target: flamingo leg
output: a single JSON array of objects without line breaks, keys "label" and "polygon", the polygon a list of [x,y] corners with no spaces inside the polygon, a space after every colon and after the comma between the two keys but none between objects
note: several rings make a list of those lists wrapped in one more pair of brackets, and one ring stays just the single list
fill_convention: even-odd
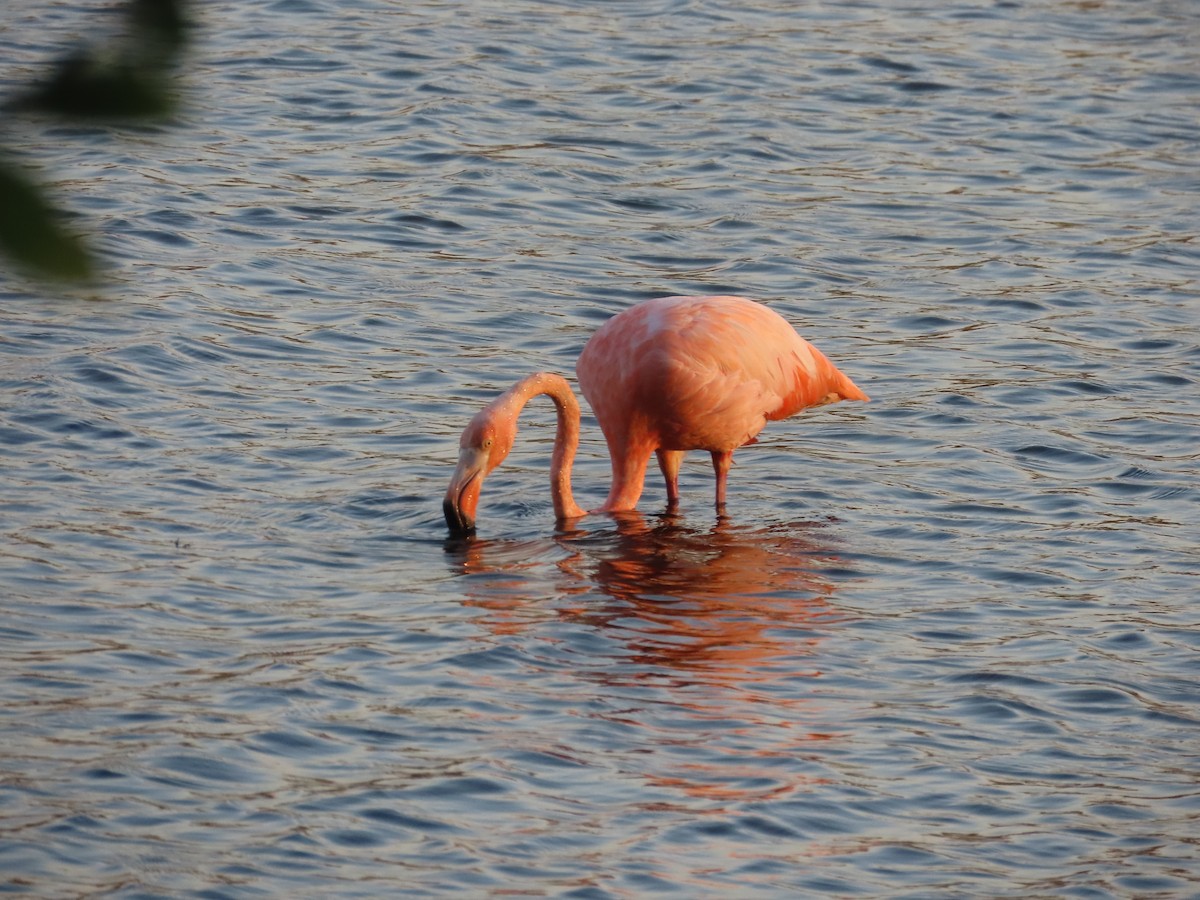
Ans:
[{"label": "flamingo leg", "polygon": [[727,476],[732,463],[733,451],[712,451],[711,455],[716,476],[716,507],[719,512],[724,510],[726,499]]},{"label": "flamingo leg", "polygon": [[686,451],[657,449],[656,456],[666,484],[668,510],[678,507],[679,499],[678,473]]}]

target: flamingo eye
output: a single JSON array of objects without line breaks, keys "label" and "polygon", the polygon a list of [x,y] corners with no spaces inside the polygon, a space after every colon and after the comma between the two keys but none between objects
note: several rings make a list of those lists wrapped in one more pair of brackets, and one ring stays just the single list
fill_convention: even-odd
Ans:
[{"label": "flamingo eye", "polygon": [[486,450],[491,448],[493,441],[491,438],[486,438],[482,443],[482,448]]}]

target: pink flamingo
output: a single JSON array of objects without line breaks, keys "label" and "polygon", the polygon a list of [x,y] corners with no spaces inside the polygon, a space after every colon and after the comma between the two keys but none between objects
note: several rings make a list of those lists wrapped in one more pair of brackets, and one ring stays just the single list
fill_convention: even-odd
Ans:
[{"label": "pink flamingo", "polygon": [[[679,504],[678,469],[687,450],[709,450],[716,474],[716,507],[724,509],[727,478],[734,450],[753,442],[768,420],[783,419],[807,408],[845,400],[868,401],[868,396],[774,311],[755,301],[733,296],[664,297],[643,302],[610,319],[590,338],[575,366],[579,383],[606,438],[614,476],[608,498],[595,513],[634,510],[642,492],[650,453],[655,453],[666,483],[668,506]],[[442,505],[449,529],[456,534],[472,534],[482,480],[505,460],[513,445],[518,416],[531,397],[548,394],[557,408],[557,429],[551,465],[551,494],[559,522],[587,514],[573,499],[570,478],[580,434],[580,407],[568,382],[557,374],[537,373],[523,379],[474,416],[461,436],[459,460]]]}]

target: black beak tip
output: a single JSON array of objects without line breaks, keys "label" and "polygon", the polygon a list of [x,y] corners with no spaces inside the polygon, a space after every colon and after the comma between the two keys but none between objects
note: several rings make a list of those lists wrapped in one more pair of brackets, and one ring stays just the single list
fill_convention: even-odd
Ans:
[{"label": "black beak tip", "polygon": [[443,510],[448,529],[452,537],[469,537],[475,533],[475,524],[464,516],[456,504],[449,500],[445,500],[443,506]]}]

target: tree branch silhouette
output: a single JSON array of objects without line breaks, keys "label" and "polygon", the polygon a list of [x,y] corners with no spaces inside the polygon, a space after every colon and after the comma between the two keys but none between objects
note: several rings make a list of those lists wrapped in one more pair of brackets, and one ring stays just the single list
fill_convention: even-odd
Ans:
[{"label": "tree branch silhouette", "polygon": [[[47,115],[69,120],[107,123],[116,126],[166,120],[177,109],[176,74],[190,31],[185,0],[127,0],[122,11],[123,30],[105,42],[77,47],[58,62],[45,80],[30,86],[5,105],[8,114]],[[84,238],[65,225],[65,214],[48,197],[45,188],[27,168],[13,161],[0,145],[0,248],[17,267],[43,279],[71,282],[89,281],[96,277],[97,260]]]}]

